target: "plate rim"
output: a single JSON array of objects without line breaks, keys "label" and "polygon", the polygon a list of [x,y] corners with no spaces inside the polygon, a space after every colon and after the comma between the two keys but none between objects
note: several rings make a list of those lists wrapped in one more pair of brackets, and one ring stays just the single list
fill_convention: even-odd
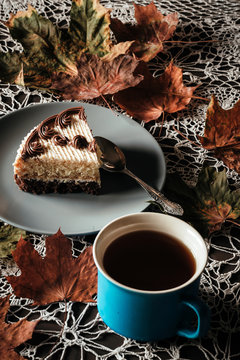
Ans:
[{"label": "plate rim", "polygon": [[[92,103],[78,101],[52,101],[50,102],[38,103],[30,104],[27,106],[12,111],[0,117],[0,124],[5,121],[6,121],[8,117],[15,117],[20,112],[24,112],[31,108],[31,109],[42,107],[57,106],[58,104],[72,107],[77,106],[83,106],[95,108],[100,108],[104,111],[112,111],[104,106]],[[116,114],[126,119],[130,123],[137,127],[141,128],[141,131],[146,133],[153,142],[158,145],[159,151],[159,155],[163,161],[161,165],[161,189],[165,183],[166,177],[166,165],[165,158],[164,154],[160,145],[151,133],[147,129],[137,122],[131,117],[126,114],[121,113],[116,110]],[[46,230],[41,230],[41,226],[39,226],[39,230],[36,225],[32,226],[21,225],[20,221],[18,223],[9,219],[0,213],[0,220],[8,224],[22,229],[30,233],[40,234],[47,235],[52,235],[54,232]],[[94,227],[88,231],[80,231],[78,232],[74,231],[72,232],[64,231],[64,234],[70,236],[83,236],[96,234],[105,224],[104,224],[96,229]],[[144,203],[144,200],[141,212],[145,210],[149,205]],[[126,210],[126,214],[131,214],[132,212],[127,212]],[[35,126],[34,124],[30,130]],[[27,129],[25,132],[27,136]],[[137,210],[133,210],[135,214],[136,211]],[[112,221],[110,219],[108,222]],[[58,227],[61,229],[61,226]],[[23,138],[19,141],[23,140]],[[20,144],[19,142],[18,148]]]}]

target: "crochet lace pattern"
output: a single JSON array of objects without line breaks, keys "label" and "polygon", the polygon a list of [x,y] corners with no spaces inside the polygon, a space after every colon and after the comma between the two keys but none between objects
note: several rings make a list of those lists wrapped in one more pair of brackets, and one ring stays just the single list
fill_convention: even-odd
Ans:
[{"label": "crochet lace pattern", "polygon": [[[10,299],[10,320],[15,321],[23,318],[42,319],[32,340],[20,347],[20,354],[28,359],[57,359],[152,360],[185,360],[190,359],[199,360],[235,360],[240,358],[240,348],[233,344],[239,344],[240,327],[240,229],[236,225],[227,223],[221,229],[205,239],[209,252],[209,260],[201,279],[199,295],[209,306],[212,314],[211,325],[208,335],[201,339],[189,340],[178,337],[156,343],[141,343],[116,334],[103,323],[98,313],[96,303],[55,303],[44,306],[31,306],[31,300],[16,298],[13,293]],[[239,78],[240,74],[239,62],[240,54],[240,4],[238,0],[161,0],[154,3],[164,15],[176,11],[179,15],[179,23],[171,42],[164,44],[164,50],[147,65],[155,76],[160,75],[171,60],[183,70],[184,85],[199,85],[194,93],[197,97],[209,99],[214,93],[223,108],[230,109],[239,98],[240,88]],[[168,173],[177,171],[188,185],[194,185],[204,163],[219,170],[226,169],[229,182],[234,189],[240,186],[240,177],[235,171],[228,168],[200,146],[197,135],[203,135],[205,124],[205,117],[208,101],[193,98],[186,109],[174,114],[165,114],[163,125],[160,119],[147,124],[140,122],[155,138],[163,149]],[[0,20],[7,21],[10,12],[15,13],[19,10],[26,10],[28,2],[42,15],[48,18],[61,28],[68,25],[71,0],[1,0],[0,9]],[[60,101],[55,95],[14,85],[0,83],[0,116],[33,104]],[[100,4],[112,9],[111,16],[116,17],[125,22],[134,22],[134,8],[131,0],[117,1],[104,0]],[[0,260],[0,294],[2,298],[13,291],[5,276],[10,275],[19,275],[20,271],[11,260]],[[21,45],[12,39],[5,25],[0,22],[0,51],[22,50]],[[71,236],[74,256],[78,256],[83,249],[94,241],[94,236]],[[30,234],[29,237],[35,248],[43,257],[45,250],[45,235]],[[112,108],[123,113],[112,101],[109,95],[108,100]],[[107,106],[102,100],[96,99],[90,102],[103,106]],[[144,6],[150,3],[144,0],[134,2]],[[63,320],[66,312],[67,318]]]}]

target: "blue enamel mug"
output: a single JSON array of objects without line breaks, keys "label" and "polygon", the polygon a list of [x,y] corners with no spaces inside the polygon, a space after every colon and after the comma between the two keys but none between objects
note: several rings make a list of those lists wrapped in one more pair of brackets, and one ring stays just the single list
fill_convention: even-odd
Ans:
[{"label": "blue enamel mug", "polygon": [[[198,294],[200,278],[207,261],[207,249],[204,241],[200,234],[191,226],[185,222],[172,216],[158,213],[143,212],[120,217],[106,225],[98,234],[93,244],[93,257],[98,270],[98,285],[97,304],[99,313],[105,324],[120,335],[140,341],[156,341],[169,338],[177,335],[189,338],[196,338],[206,335],[209,327],[210,315],[208,306],[199,299]],[[130,232],[152,230],[168,234],[180,241],[189,249],[195,260],[195,270],[190,279],[176,287],[158,291],[142,290],[124,285],[110,276],[103,266],[103,260],[106,249],[116,239]],[[155,276],[164,276],[159,273]],[[124,269],[124,260],[122,265]]]}]

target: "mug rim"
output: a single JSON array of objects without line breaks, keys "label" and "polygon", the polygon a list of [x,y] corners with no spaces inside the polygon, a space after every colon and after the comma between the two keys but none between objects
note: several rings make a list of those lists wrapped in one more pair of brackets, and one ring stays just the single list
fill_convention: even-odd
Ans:
[{"label": "mug rim", "polygon": [[[184,221],[185,220],[180,219],[168,214],[149,212],[142,212],[138,213],[133,213],[118,217],[113,220],[105,225],[99,232],[96,237],[93,244],[93,256],[95,264],[97,268],[102,274],[106,278],[111,282],[117,286],[129,291],[141,294],[157,295],[158,294],[166,294],[180,290],[186,287],[192,283],[200,277],[206,265],[208,258],[208,253],[206,244],[203,238],[199,232],[191,225]],[[97,241],[101,235],[106,229],[108,227],[115,222],[119,221],[121,219],[127,218],[133,216],[142,216],[150,214],[161,215],[173,218],[178,221],[182,222],[186,226],[192,230],[201,240],[204,246],[203,246],[205,253],[205,260],[201,268],[195,271],[193,275],[189,279],[183,283],[175,287],[167,289],[161,290],[144,290],[128,286],[121,283],[110,276],[99,262],[97,258],[96,251]]]}]

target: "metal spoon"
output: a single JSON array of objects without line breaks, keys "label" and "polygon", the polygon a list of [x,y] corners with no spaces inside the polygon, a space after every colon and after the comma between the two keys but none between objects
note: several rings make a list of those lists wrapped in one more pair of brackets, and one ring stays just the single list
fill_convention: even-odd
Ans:
[{"label": "metal spoon", "polygon": [[135,179],[152,198],[160,204],[165,212],[175,215],[183,215],[183,210],[180,205],[169,200],[160,192],[149,185],[139,178],[129,170],[127,169],[126,164],[126,160],[124,154],[120,148],[109,140],[105,138],[98,136],[94,136],[95,140],[101,151],[100,159],[102,168],[107,171],[114,172],[120,172],[130,176]]}]

